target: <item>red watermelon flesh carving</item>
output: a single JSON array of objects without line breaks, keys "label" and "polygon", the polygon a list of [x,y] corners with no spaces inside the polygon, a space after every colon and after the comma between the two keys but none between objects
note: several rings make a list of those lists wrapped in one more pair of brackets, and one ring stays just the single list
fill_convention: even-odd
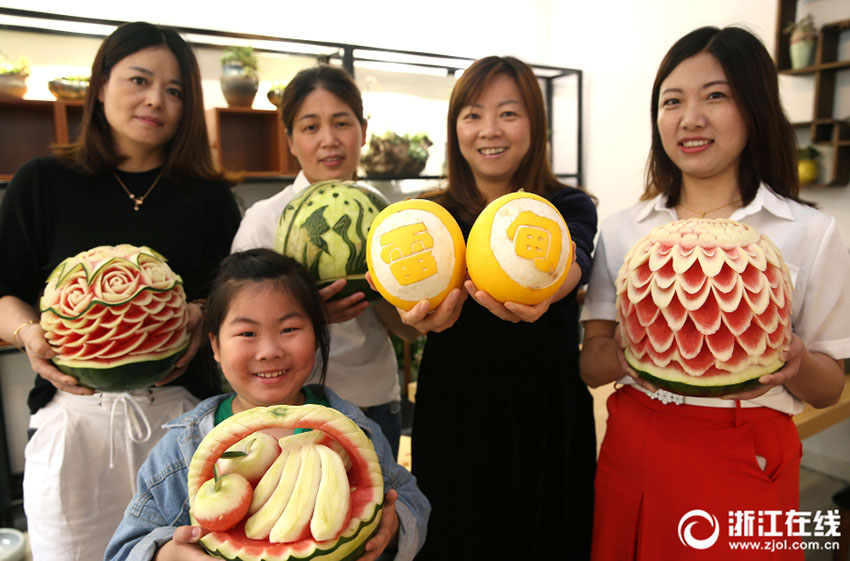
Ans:
[{"label": "red watermelon flesh carving", "polygon": [[723,395],[757,383],[758,378],[781,367],[780,353],[790,345],[792,285],[789,272],[776,246],[766,237],[745,224],[725,219],[686,219],[657,227],[629,250],[616,280],[618,327],[627,360],[636,371],[660,387],[686,395]]},{"label": "red watermelon flesh carving", "polygon": [[47,340],[57,355],[53,360],[60,370],[79,378],[84,385],[104,391],[123,391],[149,386],[163,377],[172,367],[189,343],[187,302],[181,278],[170,269],[163,256],[149,248],[123,244],[116,246],[100,246],[64,260],[50,275],[41,300],[41,324]]}]

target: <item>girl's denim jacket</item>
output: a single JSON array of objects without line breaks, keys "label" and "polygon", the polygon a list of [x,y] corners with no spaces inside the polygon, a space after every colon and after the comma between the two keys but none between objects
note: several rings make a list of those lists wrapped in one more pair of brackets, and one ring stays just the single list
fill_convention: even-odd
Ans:
[{"label": "girl's denim jacket", "polygon": [[[159,547],[172,538],[176,527],[190,524],[187,480],[188,466],[195,451],[203,438],[214,426],[213,416],[219,403],[231,394],[225,394],[206,399],[189,412],[163,426],[171,429],[153,449],[139,471],[137,478],[138,491],[128,506],[121,522],[109,543],[105,557],[105,561],[151,561]],[[319,391],[323,390],[331,407],[341,412],[351,419],[369,436],[375,448],[383,475],[385,492],[394,488],[399,495],[395,507],[399,522],[397,561],[412,560],[425,541],[427,523],[431,508],[427,499],[417,486],[414,476],[396,462],[392,455],[389,444],[377,424],[367,418],[359,408],[341,398],[329,389],[318,387]]]}]

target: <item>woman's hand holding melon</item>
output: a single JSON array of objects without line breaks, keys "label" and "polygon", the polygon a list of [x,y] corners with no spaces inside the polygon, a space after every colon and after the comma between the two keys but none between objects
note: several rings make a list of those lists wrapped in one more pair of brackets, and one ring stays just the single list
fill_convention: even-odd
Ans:
[{"label": "woman's hand holding melon", "polygon": [[759,379],[759,385],[753,389],[738,393],[723,396],[723,399],[738,400],[747,400],[754,399],[763,395],[772,389],[776,386],[784,385],[795,376],[799,371],[805,349],[803,342],[796,334],[792,333],[790,343],[790,347],[779,356],[785,363],[780,369],[768,374],[763,375]]},{"label": "woman's hand holding melon", "polygon": [[365,294],[362,292],[357,292],[346,297],[336,300],[331,300],[334,296],[344,289],[347,283],[346,279],[338,279],[330,284],[321,288],[319,292],[324,301],[329,323],[339,323],[347,321],[358,316],[368,308],[369,302],[365,300]]},{"label": "woman's hand holding melon", "polygon": [[367,542],[365,546],[365,553],[356,561],[373,561],[379,557],[387,547],[395,547],[397,543],[397,539],[399,526],[398,518],[395,509],[395,505],[397,498],[397,491],[391,490],[386,493],[382,509],[382,518],[377,532]]},{"label": "woman's hand holding melon", "polygon": [[91,395],[95,392],[90,388],[80,385],[77,379],[58,370],[50,360],[55,354],[45,338],[43,329],[36,323],[27,326],[19,331],[17,340],[28,356],[32,370],[53,385],[59,390],[78,395]]},{"label": "woman's hand holding melon", "polygon": [[[406,325],[413,327],[424,335],[430,331],[441,332],[451,327],[458,319],[464,302],[468,295],[466,291],[459,288],[453,288],[434,310],[430,310],[430,304],[428,300],[423,300],[419,302],[409,310],[406,310],[396,307],[402,322]],[[369,273],[367,271],[365,278],[373,290],[377,290]]]},{"label": "woman's hand holding melon", "polygon": [[167,542],[161,547],[157,551],[154,557],[154,561],[208,561],[210,558],[198,544],[199,539],[203,536],[203,530],[197,526],[182,526],[176,528],[172,540]]},{"label": "woman's hand holding melon", "polygon": [[552,303],[558,301],[574,290],[581,278],[581,269],[575,265],[576,259],[576,243],[571,241],[571,266],[566,278],[563,283],[553,295],[537,304],[527,305],[510,301],[503,303],[496,300],[485,291],[479,290],[471,280],[465,281],[465,287],[467,291],[477,302],[499,318],[513,323],[524,322],[532,323],[536,321],[547,311]]}]

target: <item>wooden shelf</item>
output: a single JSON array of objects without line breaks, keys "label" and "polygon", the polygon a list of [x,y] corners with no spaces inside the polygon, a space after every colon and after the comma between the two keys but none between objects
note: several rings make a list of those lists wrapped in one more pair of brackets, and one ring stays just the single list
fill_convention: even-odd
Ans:
[{"label": "wooden shelf", "polygon": [[850,125],[847,121],[837,120],[833,114],[836,93],[840,84],[837,79],[838,72],[850,68],[850,60],[839,60],[839,37],[841,33],[850,29],[850,20],[842,20],[825,24],[819,29],[814,64],[805,68],[792,69],[790,64],[789,45],[789,36],[782,31],[787,21],[799,21],[797,14],[797,0],[778,0],[778,25],[775,58],[778,70],[781,74],[800,76],[813,75],[814,100],[811,121],[793,124],[796,128],[809,127],[811,144],[830,147],[832,152],[831,160],[827,164],[828,174],[820,183],[829,186],[845,186],[850,184],[850,146],[847,142],[850,138]]},{"label": "wooden shelf", "polygon": [[286,144],[281,117],[278,110],[256,110],[248,108],[227,107],[207,109],[207,122],[212,150],[217,163],[223,168],[231,171],[244,172],[247,177],[270,177],[282,175],[294,175],[298,170],[297,160],[290,154]]},{"label": "wooden shelf", "polygon": [[0,128],[3,132],[0,136],[0,179],[9,180],[20,165],[33,158],[49,154],[49,146],[57,141],[54,107],[54,102],[48,101],[25,100],[0,97]]}]

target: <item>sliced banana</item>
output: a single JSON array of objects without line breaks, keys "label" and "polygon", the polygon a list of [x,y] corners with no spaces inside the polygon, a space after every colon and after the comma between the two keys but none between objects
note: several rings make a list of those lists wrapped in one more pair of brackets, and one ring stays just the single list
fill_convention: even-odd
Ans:
[{"label": "sliced banana", "polygon": [[315,446],[305,446],[300,449],[301,463],[295,488],[283,512],[272,528],[268,540],[273,543],[287,543],[299,539],[304,533],[311,519],[322,474],[322,467],[319,454]]},{"label": "sliced banana", "polygon": [[297,481],[301,466],[301,448],[297,447],[292,450],[285,450],[281,455],[287,456],[277,485],[270,497],[254,514],[247,519],[244,528],[245,534],[248,538],[260,540],[269,537],[271,531],[288,505]]},{"label": "sliced banana", "polygon": [[310,524],[311,533],[314,539],[321,541],[335,538],[342,529],[348,517],[350,494],[349,482],[343,461],[339,455],[326,446],[315,446],[321,461],[321,478],[316,497],[315,506]]},{"label": "sliced banana", "polygon": [[298,449],[302,446],[315,443],[322,439],[324,435],[321,431],[315,430],[294,435],[290,435],[279,439],[278,443],[282,452],[256,485],[248,514],[256,513],[271,497],[278,485],[289,451]]}]

